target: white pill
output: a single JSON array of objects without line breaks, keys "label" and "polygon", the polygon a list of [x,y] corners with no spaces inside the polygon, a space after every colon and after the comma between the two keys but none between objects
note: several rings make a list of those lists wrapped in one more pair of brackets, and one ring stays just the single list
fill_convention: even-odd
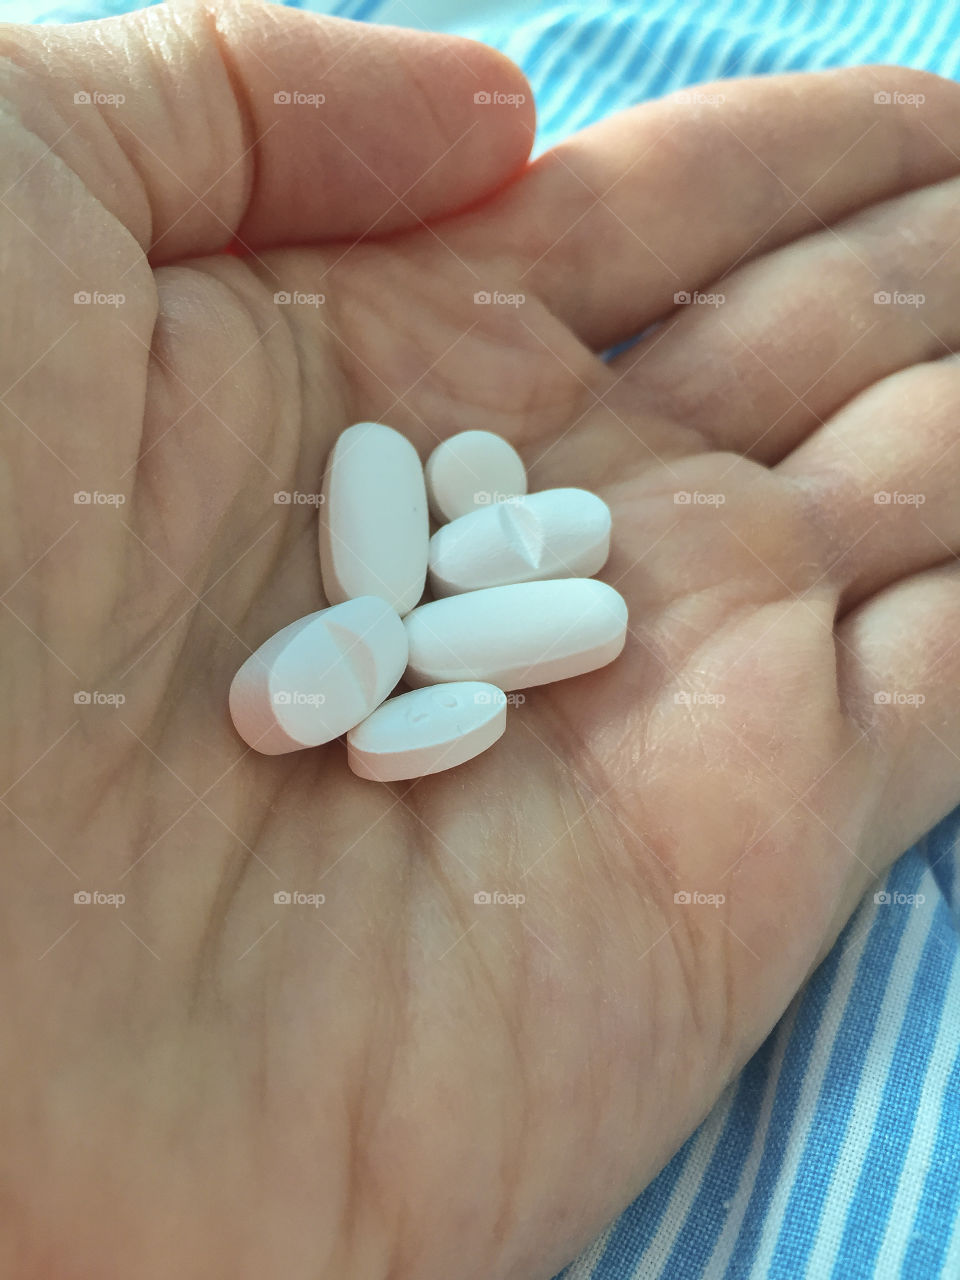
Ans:
[{"label": "white pill", "polygon": [[430,508],[437,521],[452,520],[484,505],[526,493],[527,483],[524,465],[516,451],[505,439],[489,431],[472,430],[450,437],[435,448],[427,460],[425,471]]},{"label": "white pill", "polygon": [[499,586],[447,597],[421,606],[404,619],[410,647],[406,680],[415,685],[464,680],[487,681],[504,690],[521,689],[578,675],[605,665],[619,655],[626,641],[627,609],[624,600],[613,588],[595,579],[578,578]]},{"label": "white pill", "polygon": [[332,605],[362,595],[375,595],[389,602],[401,615],[415,607],[424,591],[428,551],[429,527],[423,470],[417,452],[408,440],[392,428],[367,421],[348,428],[339,437],[329,457],[322,492],[324,497],[319,509],[319,553],[324,592]]},{"label": "white pill", "polygon": [[472,511],[439,528],[430,540],[429,563],[430,583],[436,597],[500,585],[552,578],[592,576],[602,568],[609,554],[611,523],[610,510],[601,498],[580,488],[551,489]]},{"label": "white pill", "polygon": [[342,735],[370,714],[386,697],[402,676],[407,657],[407,639],[402,621],[392,607],[382,599],[365,596],[308,615],[280,630],[248,657],[235,676],[230,688],[229,705],[234,724],[243,741],[260,752],[272,755],[320,745]]},{"label": "white pill", "polygon": [[348,762],[354,773],[366,779],[389,781],[419,777],[451,768],[477,756],[502,737],[506,722],[506,694],[488,683],[463,681],[420,688],[387,701],[347,734]]}]

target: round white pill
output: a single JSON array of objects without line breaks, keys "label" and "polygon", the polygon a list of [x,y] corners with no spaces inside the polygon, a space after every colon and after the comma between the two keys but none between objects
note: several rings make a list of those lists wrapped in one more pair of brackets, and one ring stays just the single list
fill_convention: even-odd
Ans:
[{"label": "round white pill", "polygon": [[428,458],[425,469],[428,496],[431,512],[438,521],[453,520],[478,507],[527,493],[527,481],[524,465],[516,451],[505,439],[489,431],[471,430],[452,436],[436,447]]},{"label": "round white pill", "polygon": [[626,642],[627,604],[615,589],[593,578],[576,578],[498,586],[451,596],[422,605],[404,619],[410,647],[406,679],[413,685],[465,680],[484,680],[506,691],[526,688],[582,674],[605,665],[618,656]]},{"label": "round white pill", "polygon": [[393,608],[382,599],[366,596],[307,615],[278,632],[247,658],[235,676],[229,692],[230,713],[237,731],[247,744],[261,753],[273,755],[320,745],[342,735],[370,714],[386,697],[402,676],[407,657],[407,640],[403,623]]},{"label": "round white pill", "polygon": [[439,528],[431,539],[429,555],[430,584],[436,597],[500,585],[553,578],[591,576],[601,570],[609,554],[611,523],[610,510],[600,497],[579,488],[550,489],[475,510]]},{"label": "round white pill", "polygon": [[328,460],[319,510],[319,555],[324,592],[331,604],[370,594],[384,599],[402,615],[414,607],[423,595],[427,564],[429,525],[423,469],[414,446],[400,433],[385,425],[368,422],[354,425],[340,434]]},{"label": "round white pill", "polygon": [[506,722],[506,694],[488,683],[465,681],[434,685],[409,692],[387,701],[347,734],[348,762],[354,773],[366,779],[389,781],[419,777],[449,769],[479,755],[502,736]]}]

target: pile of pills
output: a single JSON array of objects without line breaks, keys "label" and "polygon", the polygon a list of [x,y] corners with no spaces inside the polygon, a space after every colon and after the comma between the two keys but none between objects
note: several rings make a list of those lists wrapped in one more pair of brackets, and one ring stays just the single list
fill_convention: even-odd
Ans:
[{"label": "pile of pills", "polygon": [[[440,443],[423,467],[414,446],[396,430],[378,423],[359,423],[342,432],[328,460],[320,508],[319,553],[323,589],[331,606],[291,623],[265,642],[241,667],[230,686],[230,711],[238,733],[250,747],[270,755],[321,745],[346,733],[349,765],[358,776],[383,781],[420,777],[464,763],[492,745],[504,733],[508,692],[583,674],[610,663],[624,649],[627,607],[617,591],[594,578],[609,554],[611,520],[605,502],[577,487],[529,494],[523,463],[508,441],[486,431],[467,431]],[[402,677],[413,690],[387,699]],[[421,605],[428,576],[433,600]],[[430,537],[428,511],[441,526]]]}]

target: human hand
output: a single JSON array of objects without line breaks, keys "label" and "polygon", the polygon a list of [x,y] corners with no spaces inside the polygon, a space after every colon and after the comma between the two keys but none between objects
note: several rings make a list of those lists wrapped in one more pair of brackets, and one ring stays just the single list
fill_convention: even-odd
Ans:
[{"label": "human hand", "polygon": [[[244,6],[208,20],[200,11],[155,9],[116,23],[11,33],[3,204],[8,300],[1,353],[8,448],[3,629],[6,679],[4,898],[6,1274],[526,1280],[551,1274],[658,1170],[770,1028],[862,894],[900,850],[958,800],[957,481],[955,336],[958,88],[917,72],[879,68],[725,83],[720,106],[654,102],[571,139],[497,194],[525,157],[531,121],[527,108],[472,102],[477,89],[529,94],[517,71],[477,46]],[[389,788],[354,779],[339,745],[274,759],[246,751],[229,726],[225,692],[244,656],[277,628],[321,605],[313,507],[273,495],[317,493],[325,454],[344,425],[385,419],[427,452],[438,437],[476,426],[504,433],[525,455],[533,488],[575,483],[599,491],[614,510],[615,549],[604,574],[632,607],[627,652],[603,672],[530,692],[495,749],[451,773]],[[664,326],[608,365],[594,353],[661,318]],[[877,88],[925,93],[923,108],[873,104]],[[883,287],[927,295],[922,308],[874,304]],[[125,894],[122,906],[74,905],[75,890]],[[276,890],[325,895],[321,907],[274,904]],[[77,689],[123,695],[123,705],[74,705]],[[292,90],[326,93],[323,108],[272,100]],[[674,293],[697,288],[726,298],[674,308]],[[522,905],[474,903],[478,890],[525,896]],[[121,496],[125,502],[72,505],[76,490]],[[524,294],[524,302],[474,304],[477,291]],[[882,491],[924,495],[923,504],[873,501]],[[84,289],[126,298],[73,307]],[[275,294],[325,295],[324,303],[274,303]],[[92,89],[127,102],[73,104]],[[237,231],[243,257],[217,254]]]}]

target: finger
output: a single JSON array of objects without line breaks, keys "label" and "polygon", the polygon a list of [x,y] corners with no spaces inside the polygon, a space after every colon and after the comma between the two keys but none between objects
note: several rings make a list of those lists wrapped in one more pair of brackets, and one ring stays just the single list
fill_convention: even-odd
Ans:
[{"label": "finger", "polygon": [[816,525],[826,538],[827,577],[841,587],[840,613],[894,581],[952,558],[960,547],[960,510],[955,497],[960,476],[960,439],[956,433],[960,404],[960,360],[952,357],[903,371],[875,385],[851,402],[775,470],[802,482]]},{"label": "finger", "polygon": [[887,857],[899,854],[960,801],[960,566],[954,563],[912,577],[867,600],[838,626],[838,676],[842,702],[876,744],[885,762],[884,781],[875,831]]},{"label": "finger", "polygon": [[960,345],[960,256],[956,212],[960,195],[960,180],[953,179],[874,206],[831,228],[804,238],[733,272],[687,307],[662,333],[610,362],[637,403],[694,427],[716,447],[737,450],[768,464],[775,463],[853,395],[896,369],[933,359]]},{"label": "finger", "polygon": [[[15,100],[24,122],[70,166],[158,262],[218,250],[237,237],[250,247],[388,232],[451,212],[497,188],[524,162],[532,140],[532,97],[520,70],[494,50],[465,39],[320,17],[268,4],[240,4],[222,8],[160,6],[120,17],[66,28],[10,28],[8,55],[23,69],[7,76],[6,93]],[[475,103],[476,91],[495,91],[523,102]]]},{"label": "finger", "polygon": [[[696,91],[704,98],[720,97],[718,105],[683,104],[675,95],[616,116],[581,133],[539,158],[522,181],[499,198],[499,212],[474,233],[522,265],[525,291],[537,294],[590,344],[599,349],[636,333],[672,309],[677,291],[702,288],[735,265],[869,204],[953,175],[960,169],[960,85],[906,68],[872,66],[817,73],[719,82]],[[876,92],[925,96],[921,106],[874,102]]]}]

